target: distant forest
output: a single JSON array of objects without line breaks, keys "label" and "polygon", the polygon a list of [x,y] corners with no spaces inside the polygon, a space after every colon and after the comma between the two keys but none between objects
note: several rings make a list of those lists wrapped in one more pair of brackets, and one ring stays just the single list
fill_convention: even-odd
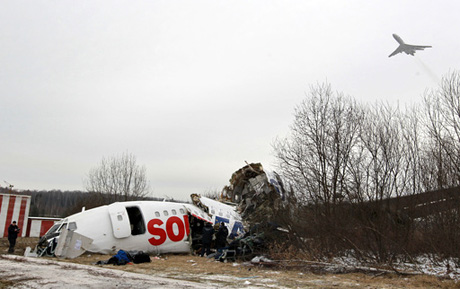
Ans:
[{"label": "distant forest", "polygon": [[[82,191],[67,191],[55,190],[45,191],[29,190],[21,191],[11,190],[7,188],[0,188],[0,193],[6,194],[27,195],[31,195],[31,200],[29,216],[34,217],[55,217],[62,218],[81,211],[83,207],[89,209],[103,204],[98,203],[94,201],[94,193],[90,193]],[[158,201],[164,199],[154,198],[144,198],[141,200],[154,200]],[[167,200],[171,202],[175,200]]]}]

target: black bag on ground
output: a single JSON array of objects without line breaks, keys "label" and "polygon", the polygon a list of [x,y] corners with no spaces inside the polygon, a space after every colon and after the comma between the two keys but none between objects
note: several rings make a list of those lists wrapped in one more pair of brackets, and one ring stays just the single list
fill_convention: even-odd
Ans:
[{"label": "black bag on ground", "polygon": [[137,264],[142,263],[151,262],[149,255],[141,251],[138,252],[132,256],[133,258],[133,263]]}]

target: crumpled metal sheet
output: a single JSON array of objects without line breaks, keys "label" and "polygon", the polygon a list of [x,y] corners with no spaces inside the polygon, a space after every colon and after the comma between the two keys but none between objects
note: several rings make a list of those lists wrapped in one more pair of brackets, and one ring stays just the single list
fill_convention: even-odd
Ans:
[{"label": "crumpled metal sheet", "polygon": [[272,208],[284,199],[285,193],[282,181],[278,174],[275,172],[265,172],[262,165],[259,163],[253,163],[245,166],[232,174],[229,185],[224,188],[221,195],[221,199],[225,201],[229,201],[237,204],[239,212],[242,214],[243,218],[248,218],[251,213],[257,208],[264,207],[264,210],[271,207]]}]

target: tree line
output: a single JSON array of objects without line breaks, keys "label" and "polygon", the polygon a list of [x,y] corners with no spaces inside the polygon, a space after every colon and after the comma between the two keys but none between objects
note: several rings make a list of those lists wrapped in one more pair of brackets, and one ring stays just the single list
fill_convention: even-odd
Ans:
[{"label": "tree line", "polygon": [[460,257],[460,202],[452,201],[450,210],[416,219],[409,219],[397,202],[387,200],[434,190],[459,186],[460,182],[460,73],[455,71],[443,77],[438,88],[424,92],[423,103],[405,107],[394,106],[382,102],[371,105],[359,103],[351,97],[333,91],[330,84],[320,84],[312,86],[304,101],[295,108],[293,124],[287,137],[278,139],[272,143],[279,173],[283,176],[291,191],[291,203],[279,216],[292,230],[292,237],[304,251],[317,256],[350,252],[361,258],[372,258],[380,262],[389,262],[397,254],[434,253]]},{"label": "tree line", "polygon": [[[5,194],[30,195],[31,197],[29,216],[34,217],[48,217],[63,218],[75,213],[80,212],[82,208],[89,209],[102,205],[109,204],[113,202],[106,199],[116,199],[116,196],[107,196],[102,200],[100,199],[98,194],[82,191],[40,190],[28,190],[18,191],[4,188],[0,188],[0,193]],[[132,197],[128,200],[145,200],[160,201],[164,199],[152,197]],[[167,201],[175,201],[173,198]]]}]

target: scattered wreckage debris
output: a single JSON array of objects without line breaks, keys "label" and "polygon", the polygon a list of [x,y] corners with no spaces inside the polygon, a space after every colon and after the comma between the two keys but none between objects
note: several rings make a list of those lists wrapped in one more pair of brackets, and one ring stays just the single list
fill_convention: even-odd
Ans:
[{"label": "scattered wreckage debris", "polygon": [[278,238],[286,240],[285,235],[286,231],[275,224],[270,222],[266,222],[263,224],[257,224],[253,226],[243,235],[231,240],[228,246],[217,251],[215,255],[215,259],[223,262],[232,261],[237,259],[245,261],[253,259],[253,258],[262,254],[266,254],[274,241],[273,237],[275,234]]},{"label": "scattered wreckage debris", "polygon": [[217,260],[223,262],[234,261],[238,258],[245,260],[249,260],[261,252],[265,250],[265,246],[264,233],[256,233],[252,234],[248,233],[243,236],[235,238],[230,242],[228,246],[217,250],[213,257]]},{"label": "scattered wreckage debris", "polygon": [[270,267],[274,267],[279,265],[278,262],[272,260],[264,256],[257,256],[250,260],[251,264],[262,266]]}]

